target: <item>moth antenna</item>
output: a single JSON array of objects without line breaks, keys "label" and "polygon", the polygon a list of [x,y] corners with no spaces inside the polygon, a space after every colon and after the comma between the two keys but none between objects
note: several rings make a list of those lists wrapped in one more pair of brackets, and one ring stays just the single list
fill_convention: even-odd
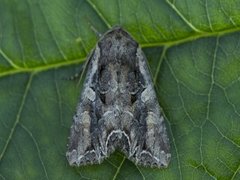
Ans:
[{"label": "moth antenna", "polygon": [[101,33],[92,25],[90,25],[91,30],[99,37],[97,38],[101,38],[102,37],[102,33]]}]

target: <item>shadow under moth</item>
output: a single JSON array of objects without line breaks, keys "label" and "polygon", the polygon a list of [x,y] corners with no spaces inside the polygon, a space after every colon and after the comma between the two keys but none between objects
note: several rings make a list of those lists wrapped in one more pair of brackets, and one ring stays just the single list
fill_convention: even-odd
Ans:
[{"label": "shadow under moth", "polygon": [[163,116],[161,115],[160,108],[154,89],[152,80],[147,65],[147,61],[143,52],[136,41],[125,31],[119,27],[115,27],[103,35],[90,55],[88,61],[88,68],[81,96],[73,119],[73,123],[71,127],[68,148],[66,155],[71,166],[78,166],[92,164],[99,164],[113,152],[117,149],[124,153],[126,157],[132,161],[137,165],[141,165],[160,168],[168,166],[171,156],[169,142]]}]

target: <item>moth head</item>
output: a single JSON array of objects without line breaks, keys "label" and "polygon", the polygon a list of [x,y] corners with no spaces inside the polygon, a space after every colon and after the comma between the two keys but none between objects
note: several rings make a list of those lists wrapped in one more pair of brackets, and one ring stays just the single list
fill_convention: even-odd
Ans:
[{"label": "moth head", "polygon": [[106,57],[107,64],[108,63],[112,61],[117,62],[124,64],[124,63],[128,63],[130,62],[125,62],[130,60],[134,61],[136,55],[137,47],[138,49],[138,44],[130,35],[130,34],[125,31],[120,27],[116,27],[106,33],[100,40],[98,43],[99,48],[101,52],[102,57]]}]

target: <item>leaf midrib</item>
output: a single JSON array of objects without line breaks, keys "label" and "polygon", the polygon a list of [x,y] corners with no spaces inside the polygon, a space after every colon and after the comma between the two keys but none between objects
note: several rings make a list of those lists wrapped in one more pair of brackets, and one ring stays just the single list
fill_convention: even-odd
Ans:
[{"label": "leaf midrib", "polygon": [[[177,39],[173,41],[158,42],[146,43],[140,43],[140,44],[142,48],[149,47],[153,47],[166,46],[168,49],[177,45],[193,41],[201,38],[216,37],[220,37],[220,36],[240,31],[240,27],[235,27],[237,28],[224,29],[226,30],[211,32],[207,32],[195,34],[181,39]],[[87,58],[85,57],[81,57],[83,58],[79,58],[67,61],[60,61],[56,63],[37,65],[39,66],[29,67],[22,67],[16,64],[15,65],[15,66],[8,70],[0,72],[0,78],[5,76],[12,75],[20,73],[28,73],[26,72],[33,73],[37,73],[48,70],[65,66],[82,63]],[[3,55],[4,52],[0,48],[0,55]]]}]

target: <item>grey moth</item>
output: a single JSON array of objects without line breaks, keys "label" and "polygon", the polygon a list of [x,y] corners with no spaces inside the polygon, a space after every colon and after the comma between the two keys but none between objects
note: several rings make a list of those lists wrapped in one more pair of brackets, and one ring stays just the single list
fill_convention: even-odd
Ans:
[{"label": "grey moth", "polygon": [[71,127],[68,147],[66,155],[70,166],[77,166],[100,163],[118,148],[126,157],[137,165],[147,166],[160,168],[168,166],[171,157],[169,141],[166,130],[164,119],[161,113],[160,108],[149,71],[147,66],[146,57],[136,41],[124,30],[120,27],[115,27],[103,35],[90,55],[88,61],[88,68],[80,100],[77,106],[76,113],[73,118],[73,122]]}]

